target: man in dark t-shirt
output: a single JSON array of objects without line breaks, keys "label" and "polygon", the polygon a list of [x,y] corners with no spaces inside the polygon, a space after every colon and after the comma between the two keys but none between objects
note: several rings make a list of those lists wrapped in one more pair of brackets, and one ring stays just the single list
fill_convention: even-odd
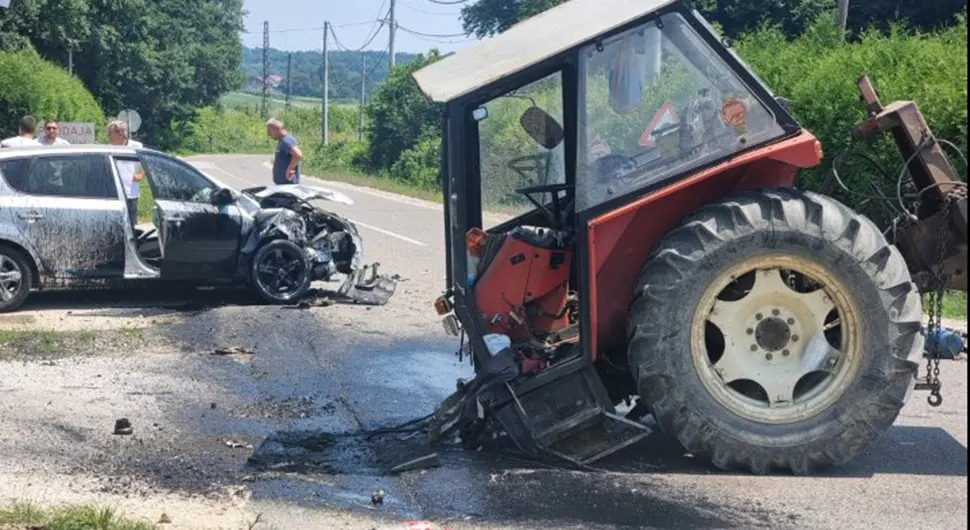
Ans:
[{"label": "man in dark t-shirt", "polygon": [[274,118],[267,122],[266,129],[269,136],[278,141],[273,167],[273,182],[278,185],[287,184],[299,184],[301,176],[301,165],[303,156],[296,139],[286,131],[283,122],[278,119]]}]

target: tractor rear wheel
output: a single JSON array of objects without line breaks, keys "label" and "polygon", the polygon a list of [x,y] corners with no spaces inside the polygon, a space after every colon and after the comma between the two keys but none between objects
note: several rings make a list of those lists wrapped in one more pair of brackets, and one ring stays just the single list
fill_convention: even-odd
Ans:
[{"label": "tractor rear wheel", "polygon": [[872,222],[829,197],[787,190],[742,194],[700,209],[664,239],[641,272],[629,322],[630,363],[641,397],[651,407],[662,431],[678,439],[694,457],[710,459],[719,469],[746,469],[759,474],[782,468],[803,475],[817,468],[846,463],[858,455],[894,422],[911,391],[922,350],[920,336],[921,302],[905,263]]}]

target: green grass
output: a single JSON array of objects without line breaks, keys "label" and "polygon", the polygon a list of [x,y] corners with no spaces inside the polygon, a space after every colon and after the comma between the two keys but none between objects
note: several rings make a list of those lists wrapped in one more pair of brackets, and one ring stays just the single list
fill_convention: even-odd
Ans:
[{"label": "green grass", "polygon": [[[967,321],[967,304],[968,302],[967,293],[956,291],[951,291],[944,297],[943,306],[943,317],[949,319]],[[924,310],[930,309],[924,305]]]},{"label": "green grass", "polygon": [[20,503],[7,508],[0,508],[0,528],[15,530],[37,529],[42,530],[157,530],[157,526],[147,521],[121,517],[112,508],[92,506],[79,506],[56,509],[43,509],[28,503]]},{"label": "green grass", "polygon": [[99,338],[107,340],[109,344],[119,343],[120,347],[136,343],[142,339],[142,330],[136,328],[127,327],[113,331],[95,332],[90,330],[76,331],[28,330],[0,330],[0,362],[19,360],[50,360],[74,356],[84,356],[98,353],[93,346],[100,348],[105,344],[95,344],[95,340]]},{"label": "green grass", "polygon": [[140,182],[140,189],[138,205],[138,223],[151,223],[152,219],[152,211],[154,207],[154,199],[146,178]]},{"label": "green grass", "polygon": [[398,194],[436,203],[442,203],[442,192],[416,187],[407,182],[387,177],[345,170],[325,170],[313,172],[311,176],[323,180],[341,182]]},{"label": "green grass", "polygon": [[[231,92],[222,97],[220,101],[224,107],[234,109],[259,109],[261,102],[261,96],[242,92]],[[318,108],[322,103],[320,99],[300,96],[291,96],[291,106],[301,108]],[[269,107],[271,113],[277,112],[285,108],[285,95],[278,95],[275,97],[271,97],[269,101]],[[353,103],[337,101],[331,101],[331,105],[337,105],[347,107],[357,107]]]}]

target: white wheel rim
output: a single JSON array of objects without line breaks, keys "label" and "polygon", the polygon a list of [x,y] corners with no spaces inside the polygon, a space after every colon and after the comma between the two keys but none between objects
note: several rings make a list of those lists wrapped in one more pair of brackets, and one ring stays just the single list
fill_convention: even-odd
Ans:
[{"label": "white wheel rim", "polygon": [[[706,389],[721,405],[742,418],[766,424],[791,424],[816,416],[837,402],[854,380],[861,364],[859,312],[843,284],[824,268],[807,260],[784,255],[774,255],[749,260],[730,268],[707,289],[695,313],[691,328],[692,358],[696,370]],[[791,277],[810,280],[822,288],[809,292]],[[753,283],[742,297],[735,289],[742,283],[750,284],[753,276]],[[803,292],[791,289],[792,280]],[[716,334],[723,336],[723,349]]]},{"label": "white wheel rim", "polygon": [[4,254],[0,254],[0,301],[7,302],[13,299],[17,294],[21,288],[22,276],[22,272],[16,262]]}]

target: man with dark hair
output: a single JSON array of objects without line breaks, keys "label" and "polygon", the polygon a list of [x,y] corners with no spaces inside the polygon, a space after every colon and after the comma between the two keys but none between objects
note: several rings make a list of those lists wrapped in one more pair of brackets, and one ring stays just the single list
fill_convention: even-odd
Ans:
[{"label": "man with dark hair", "polygon": [[71,145],[68,141],[63,138],[59,137],[60,127],[58,120],[50,119],[45,122],[44,129],[44,134],[38,141],[43,145],[49,146],[60,145]]},{"label": "man with dark hair", "polygon": [[32,116],[28,115],[21,118],[18,129],[19,136],[8,138],[0,142],[0,148],[6,148],[23,146],[40,145],[35,136],[35,132],[37,124],[36,119]]}]

